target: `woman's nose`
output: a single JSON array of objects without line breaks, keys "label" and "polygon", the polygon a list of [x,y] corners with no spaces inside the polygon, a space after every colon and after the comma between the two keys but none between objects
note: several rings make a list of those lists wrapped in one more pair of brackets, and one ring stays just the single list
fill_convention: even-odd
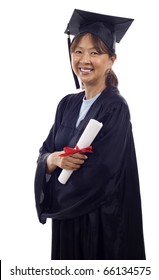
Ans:
[{"label": "woman's nose", "polygon": [[80,62],[83,63],[87,64],[90,63],[90,55],[87,53],[83,53],[81,57]]}]

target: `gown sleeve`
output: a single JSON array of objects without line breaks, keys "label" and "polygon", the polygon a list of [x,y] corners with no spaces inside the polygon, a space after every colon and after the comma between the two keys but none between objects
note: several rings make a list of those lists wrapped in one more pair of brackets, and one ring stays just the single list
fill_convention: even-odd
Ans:
[{"label": "gown sleeve", "polygon": [[56,133],[57,130],[61,122],[62,118],[62,112],[64,112],[66,104],[67,96],[65,96],[60,102],[57,108],[55,117],[55,121],[47,137],[39,151],[39,156],[37,162],[37,166],[35,175],[34,186],[35,201],[36,207],[37,212],[39,220],[42,224],[46,223],[46,219],[45,218],[40,215],[43,211],[43,203],[44,197],[47,181],[48,181],[50,176],[46,173],[46,161],[49,154],[54,152],[55,150],[55,145],[54,140]]}]

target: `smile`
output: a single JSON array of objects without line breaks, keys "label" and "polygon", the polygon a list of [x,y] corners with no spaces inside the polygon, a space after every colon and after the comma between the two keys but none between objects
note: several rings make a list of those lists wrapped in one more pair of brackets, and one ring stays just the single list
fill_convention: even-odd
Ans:
[{"label": "smile", "polygon": [[80,67],[80,71],[83,73],[91,73],[89,72],[93,71],[93,69],[81,68]]}]

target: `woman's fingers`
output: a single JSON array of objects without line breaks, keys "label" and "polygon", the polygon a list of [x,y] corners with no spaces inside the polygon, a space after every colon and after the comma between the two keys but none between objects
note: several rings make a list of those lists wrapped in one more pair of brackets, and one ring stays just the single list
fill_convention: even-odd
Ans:
[{"label": "woman's fingers", "polygon": [[56,168],[57,166],[63,169],[74,170],[75,170],[79,169],[82,164],[84,164],[84,163],[87,158],[87,156],[83,154],[77,153],[74,154],[69,156],[62,157],[60,156],[62,152],[63,151],[58,151],[60,152],[55,152],[49,155],[47,159],[47,171],[48,173],[52,173]]},{"label": "woman's fingers", "polygon": [[67,156],[63,158],[62,157],[61,164],[61,168],[64,169],[68,169],[75,170],[79,169],[82,164],[84,164],[84,163],[87,158],[88,157],[83,154],[79,154],[77,153],[70,156]]}]

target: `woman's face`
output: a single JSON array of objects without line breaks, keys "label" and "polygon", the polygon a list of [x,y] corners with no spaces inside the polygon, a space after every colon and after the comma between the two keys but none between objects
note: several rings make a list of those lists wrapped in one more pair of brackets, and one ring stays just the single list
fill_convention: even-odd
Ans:
[{"label": "woman's face", "polygon": [[79,43],[73,52],[72,51],[71,57],[72,67],[75,73],[80,79],[84,86],[91,85],[105,84],[105,79],[107,70],[111,68],[113,63],[115,59],[114,57],[109,57],[109,55],[105,53],[104,54],[98,53],[94,46],[92,39],[90,34],[85,34],[81,39]]}]

